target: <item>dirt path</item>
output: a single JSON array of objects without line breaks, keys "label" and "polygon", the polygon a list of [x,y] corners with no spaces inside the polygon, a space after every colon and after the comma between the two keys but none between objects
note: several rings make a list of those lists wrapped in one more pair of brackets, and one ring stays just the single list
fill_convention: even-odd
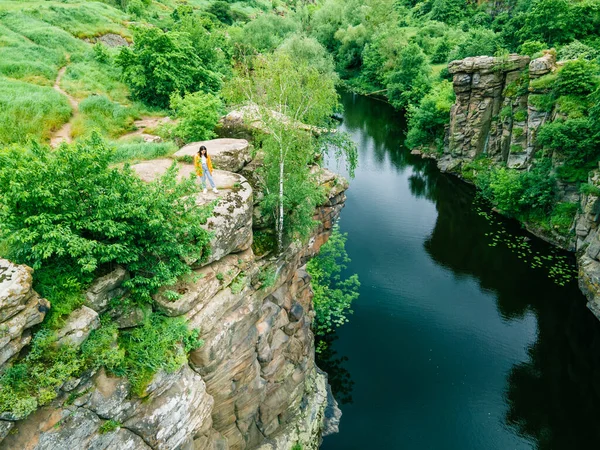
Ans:
[{"label": "dirt path", "polygon": [[137,136],[144,136],[149,141],[156,141],[160,140],[160,138],[151,134],[147,133],[147,129],[151,130],[156,128],[161,125],[173,121],[168,117],[151,117],[147,116],[135,121],[134,125],[137,129],[134,131],[123,135],[118,139],[126,139]]},{"label": "dirt path", "polygon": [[55,82],[53,88],[62,95],[66,96],[73,110],[73,114],[70,120],[66,123],[57,131],[53,135],[50,142],[51,147],[56,148],[60,143],[65,142],[70,143],[72,140],[71,136],[72,122],[77,113],[79,104],[77,100],[66,92],[60,87],[60,82],[67,68],[65,64],[59,71]]}]

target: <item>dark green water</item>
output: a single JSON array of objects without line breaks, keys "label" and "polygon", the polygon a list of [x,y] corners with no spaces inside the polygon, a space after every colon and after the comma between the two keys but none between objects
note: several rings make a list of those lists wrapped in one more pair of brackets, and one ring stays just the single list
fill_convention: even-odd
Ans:
[{"label": "dark green water", "polygon": [[[433,164],[411,155],[402,146],[404,126],[402,118],[383,102],[344,93],[345,114],[342,128],[351,133],[360,148],[360,166],[351,185],[339,225],[350,236],[346,247],[352,260],[348,271],[358,273],[363,286],[350,321],[337,332],[329,351],[318,364],[330,374],[330,381],[343,413],[339,434],[324,438],[322,450],[356,449],[600,449],[600,324],[589,311],[575,281],[560,287],[548,278],[548,269],[532,267],[505,245],[492,246],[492,235],[502,228],[521,239],[525,235],[514,223],[496,218],[492,223],[480,215],[473,203],[473,191],[462,182],[440,173]],[[552,248],[534,239],[530,242],[533,253],[552,254]]]}]

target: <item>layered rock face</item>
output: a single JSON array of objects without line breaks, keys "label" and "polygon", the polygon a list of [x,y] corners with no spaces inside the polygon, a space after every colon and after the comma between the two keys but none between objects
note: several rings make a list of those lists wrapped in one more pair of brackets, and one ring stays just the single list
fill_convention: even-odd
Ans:
[{"label": "layered rock face", "polygon": [[[13,429],[0,444],[0,449],[193,449],[197,450],[290,449],[298,442],[305,449],[317,449],[324,426],[336,428],[335,422],[327,424],[325,414],[329,396],[326,376],[314,364],[314,338],[311,328],[314,315],[310,279],[303,266],[326,240],[345,200],[346,182],[325,170],[320,175],[321,183],[329,189],[328,199],[314,214],[322,223],[308,245],[292,245],[281,255],[255,255],[251,247],[255,197],[251,186],[242,175],[224,170],[248,171],[252,168],[246,141],[225,143],[238,148],[240,154],[217,157],[221,171],[214,171],[219,193],[198,194],[198,205],[216,201],[215,213],[205,226],[213,232],[211,259],[201,264],[190,260],[193,272],[171,288],[182,295],[174,302],[160,291],[155,296],[156,305],[167,315],[184,317],[191,328],[199,329],[204,344],[190,354],[189,363],[173,374],[157,373],[143,400],[132,396],[128,380],[108,376],[103,370],[85,375],[64,385],[59,396],[51,405],[40,409],[23,421],[6,422]],[[86,295],[86,305],[73,313],[65,325],[64,337],[76,346],[86,338],[85,331],[93,329],[98,313],[106,310],[109,300],[124,293],[122,283],[129,275],[122,267],[92,283]],[[145,179],[150,180],[171,166],[172,160],[155,160],[132,167]],[[144,311],[117,316],[123,327],[134,326],[143,319]],[[13,290],[0,299],[7,304],[26,303],[22,294]],[[189,164],[179,163],[184,177],[193,170]],[[209,152],[213,143],[206,142]]]},{"label": "layered rock face", "polygon": [[[548,112],[540,111],[536,106],[536,98],[548,92],[537,89],[533,81],[556,70],[558,65],[553,54],[549,52],[532,61],[528,56],[509,55],[507,59],[483,56],[454,61],[449,64],[449,71],[452,75],[456,101],[451,110],[451,115],[444,152],[438,159],[438,165],[442,171],[460,173],[461,165],[472,161],[479,156],[484,155],[490,158],[494,164],[506,164],[508,168],[528,170],[534,158],[536,133],[545,122],[557,119],[557,111]],[[525,224],[529,231],[550,242],[567,250],[576,252],[579,269],[579,286],[588,299],[588,307],[600,320],[600,236],[598,224],[600,220],[600,204],[598,196],[593,194],[580,194],[574,184],[558,183],[561,201],[580,202],[580,209],[572,226],[575,232],[575,238],[567,237],[545,230],[534,229]],[[587,182],[600,189],[600,171],[593,171]]]},{"label": "layered rock face", "polygon": [[537,93],[529,89],[530,81],[549,73],[556,68],[556,62],[552,53],[548,53],[532,62],[528,56],[510,55],[506,58],[498,58],[485,56],[468,58],[450,63],[448,68],[453,77],[453,84],[456,95],[456,101],[451,110],[451,117],[446,148],[438,164],[443,171],[455,171],[463,163],[471,161],[483,153],[497,162],[504,162],[509,168],[521,169],[526,168],[533,158],[535,135],[540,126],[548,119],[549,113],[539,112],[529,97]]},{"label": "layered rock face", "polygon": [[32,269],[24,265],[16,265],[5,259],[0,258],[0,368],[31,341],[30,327],[42,322],[51,304],[45,299],[41,298],[32,288]]}]

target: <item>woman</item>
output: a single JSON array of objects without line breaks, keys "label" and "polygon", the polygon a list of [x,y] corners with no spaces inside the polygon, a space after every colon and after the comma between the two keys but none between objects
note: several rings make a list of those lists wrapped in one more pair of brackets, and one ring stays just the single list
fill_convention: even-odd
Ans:
[{"label": "woman", "polygon": [[202,145],[199,149],[198,153],[194,155],[194,164],[196,171],[197,176],[203,188],[203,193],[207,193],[206,181],[207,177],[211,185],[214,193],[218,193],[215,183],[212,177],[213,168],[210,157],[207,152],[206,146]]}]

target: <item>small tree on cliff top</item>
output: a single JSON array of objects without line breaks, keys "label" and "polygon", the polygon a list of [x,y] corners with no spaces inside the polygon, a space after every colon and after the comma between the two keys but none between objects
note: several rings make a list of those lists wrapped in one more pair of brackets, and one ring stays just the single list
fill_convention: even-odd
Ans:
[{"label": "small tree on cliff top", "polygon": [[249,104],[249,120],[258,121],[263,132],[261,142],[265,160],[262,170],[262,177],[264,197],[261,204],[263,211],[270,214],[276,224],[278,249],[283,250],[284,236],[292,238],[306,236],[313,227],[312,216],[316,205],[323,195],[308,165],[315,160],[315,149],[314,138],[304,124],[319,125],[326,123],[338,104],[338,97],[335,89],[336,79],[334,72],[325,73],[317,69],[306,60],[283,51],[278,51],[254,61],[252,74],[247,68],[243,68],[241,76],[235,79],[227,90],[231,101]]}]

